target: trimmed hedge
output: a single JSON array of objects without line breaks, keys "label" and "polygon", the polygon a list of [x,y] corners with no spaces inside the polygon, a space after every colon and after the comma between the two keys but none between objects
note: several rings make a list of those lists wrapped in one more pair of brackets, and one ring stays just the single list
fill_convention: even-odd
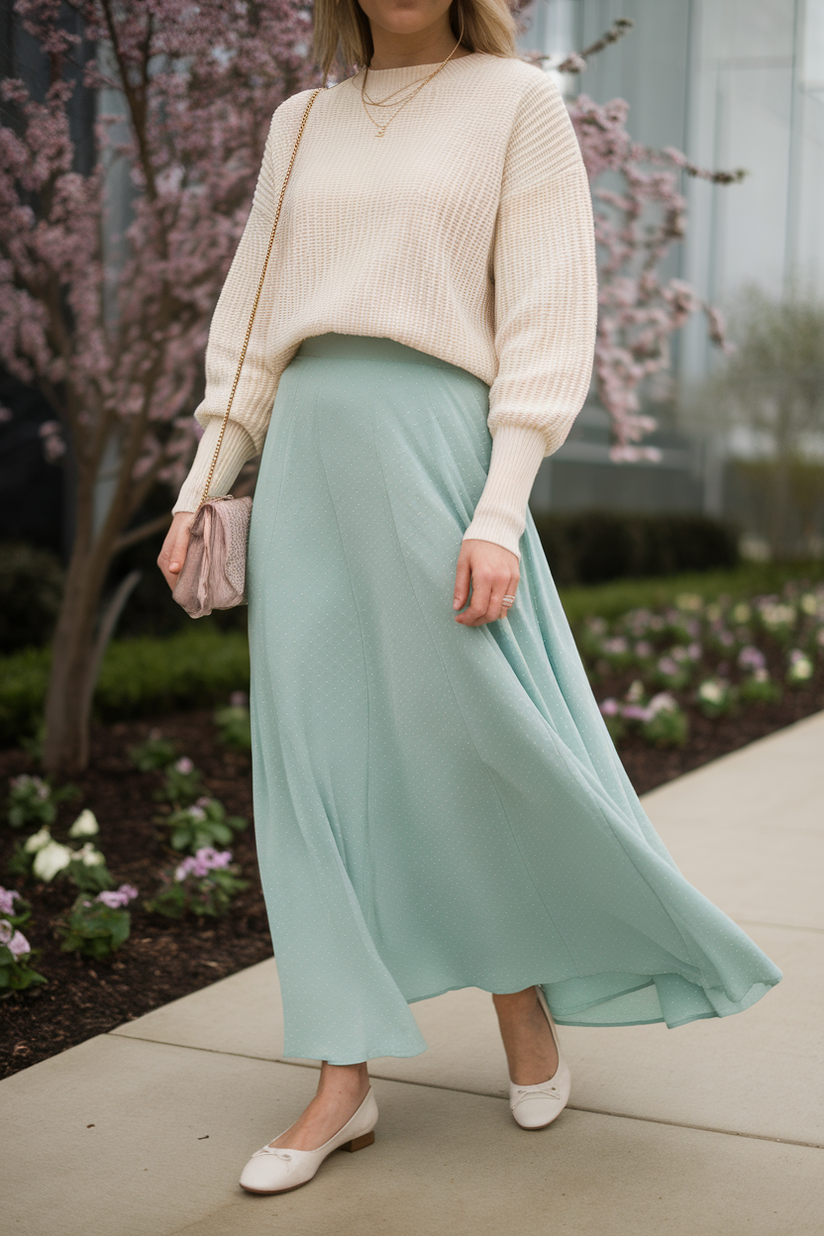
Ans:
[{"label": "trimmed hedge", "polygon": [[548,515],[534,521],[557,585],[596,584],[617,579],[666,576],[682,572],[734,568],[738,562],[736,539],[730,528],[721,522],[701,515],[665,515],[592,512]]},{"label": "trimmed hedge", "polygon": [[[225,701],[232,691],[248,689],[249,675],[248,643],[245,633],[192,627],[165,638],[144,637],[112,641],[105,656],[95,697],[94,714],[98,720],[116,720],[212,705]],[[0,660],[0,743],[8,746],[36,733],[41,721],[50,664],[49,649],[28,649]]]},{"label": "trimmed hedge", "polygon": [[803,580],[813,585],[824,579],[824,561],[789,563],[746,562],[731,570],[685,573],[670,577],[635,580],[619,580],[599,585],[565,587],[559,590],[564,609],[571,625],[575,628],[587,617],[598,616],[610,621],[631,610],[640,608],[661,609],[675,605],[679,595],[686,593],[696,594],[707,602],[726,595],[731,601],[746,600],[758,595],[777,595],[789,582]]},{"label": "trimmed hedge", "polygon": [[[233,690],[247,690],[249,679],[248,644],[244,633],[191,624],[178,633],[164,638],[143,637],[113,641],[106,654],[95,700],[95,717],[110,721],[224,703]],[[725,593],[732,599],[779,592],[790,579],[804,579],[814,583],[824,578],[824,562],[795,564],[747,563],[733,570],[678,575],[664,579],[624,580],[593,587],[568,587],[561,590],[561,599],[573,628],[588,615],[601,615],[609,620],[635,607],[657,608],[674,602],[679,593],[690,592],[711,600]],[[29,649],[0,659],[0,745],[12,745],[36,733],[40,725],[51,657],[48,649]]]},{"label": "trimmed hedge", "polygon": [[58,557],[49,551],[21,543],[1,543],[0,548],[0,648],[5,655],[24,648],[41,646],[50,641],[60,605],[63,587],[63,573]]}]

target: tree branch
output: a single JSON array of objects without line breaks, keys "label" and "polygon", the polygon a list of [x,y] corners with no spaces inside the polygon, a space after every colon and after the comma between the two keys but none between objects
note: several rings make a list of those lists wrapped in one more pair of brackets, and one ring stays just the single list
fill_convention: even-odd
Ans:
[{"label": "tree branch", "polygon": [[113,548],[114,553],[118,553],[127,548],[165,529],[170,525],[173,518],[171,512],[166,512],[154,518],[123,534],[115,540]]},{"label": "tree branch", "polygon": [[[598,39],[580,52],[573,52],[559,64],[552,66],[557,72],[569,74],[577,74],[583,72],[587,67],[587,58],[603,50],[608,46],[615,43],[627,34],[634,26],[632,19],[620,18],[614,21],[612,26]],[[534,64],[553,59],[552,53],[541,54],[537,52],[528,54],[525,58]]]}]

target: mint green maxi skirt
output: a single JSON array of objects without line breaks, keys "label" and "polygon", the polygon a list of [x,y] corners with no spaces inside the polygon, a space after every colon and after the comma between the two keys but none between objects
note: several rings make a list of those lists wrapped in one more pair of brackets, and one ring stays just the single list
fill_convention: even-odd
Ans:
[{"label": "mint green maxi skirt", "polygon": [[349,1063],[382,1056],[412,1056],[426,1049],[408,1003],[470,985],[502,994],[540,983],[559,1024],[605,1026],[665,1022],[669,1026],[742,1011],[780,980],[780,972],[735,924],[683,878],[649,821],[619,761],[586,677],[531,517],[522,540],[521,582],[510,618],[474,629],[456,624],[451,603],[460,541],[482,491],[489,465],[488,386],[466,371],[390,340],[332,334],[305,341],[281,377],[258,478],[249,544],[248,577],[255,822],[259,861],[283,996],[286,1055]]}]

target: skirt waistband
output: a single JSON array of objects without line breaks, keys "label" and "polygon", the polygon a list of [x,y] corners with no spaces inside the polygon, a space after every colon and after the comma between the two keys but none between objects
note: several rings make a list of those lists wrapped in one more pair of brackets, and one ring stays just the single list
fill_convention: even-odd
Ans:
[{"label": "skirt waistband", "polygon": [[295,354],[295,358],[319,357],[348,360],[385,360],[422,365],[427,365],[462,373],[467,372],[460,367],[424,352],[386,337],[359,336],[332,332],[303,340]]}]

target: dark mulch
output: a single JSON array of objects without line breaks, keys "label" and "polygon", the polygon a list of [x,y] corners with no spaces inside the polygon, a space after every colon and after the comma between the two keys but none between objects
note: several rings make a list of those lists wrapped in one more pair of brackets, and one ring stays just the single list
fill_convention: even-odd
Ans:
[{"label": "dark mulch", "polygon": [[[272,951],[256,864],[252,826],[238,835],[232,849],[250,883],[224,919],[171,921],[148,914],[137,901],[132,906],[132,934],[111,962],[94,962],[61,952],[53,925],[73,900],[73,890],[65,884],[23,886],[20,881],[0,879],[7,886],[18,886],[32,904],[33,916],[24,929],[31,943],[42,950],[35,966],[50,980],[46,986],[10,996],[1,1002],[0,1077],[6,1076],[263,959]],[[249,760],[221,747],[209,711],[168,716],[155,723],[136,722],[96,727],[90,771],[75,780],[81,793],[74,802],[63,805],[54,833],[59,839],[81,807],[90,806],[101,824],[100,844],[116,881],[136,884],[144,898],[153,892],[159,868],[175,859],[164,843],[164,830],[152,821],[158,809],[153,795],[161,776],[135,772],[126,751],[156,726],[203,770],[210,791],[223,802],[229,813],[251,817],[251,788]],[[691,738],[682,750],[657,750],[634,735],[622,741],[618,749],[637,792],[644,792],[706,762],[824,708],[824,682],[820,673],[802,689],[788,692],[779,704],[752,704],[730,716],[712,721],[690,710]],[[18,750],[0,752],[0,778],[37,771],[28,755]],[[19,834],[0,827],[0,873]],[[598,698],[611,694],[609,682],[599,684]]]},{"label": "dark mulch", "polygon": [[[134,884],[142,896],[132,904],[132,934],[110,962],[94,961],[61,951],[53,926],[77,894],[67,882],[32,886],[13,879],[0,881],[21,891],[32,905],[32,917],[23,929],[31,944],[43,950],[33,966],[48,978],[48,984],[0,1001],[0,1076],[7,1075],[272,955],[272,949],[258,875],[253,834],[249,759],[228,751],[220,744],[209,711],[166,717],[155,725],[203,770],[209,790],[224,803],[228,813],[247,817],[250,826],[235,837],[232,850],[250,886],[236,897],[230,913],[223,918],[175,921],[146,913],[141,904],[157,887],[159,869],[179,859],[165,846],[165,829],[152,822],[159,808],[152,794],[162,782],[162,775],[137,773],[127,756],[128,748],[145,739],[153,726],[145,721],[95,727],[89,772],[73,780],[81,792],[73,802],[62,805],[53,833],[60,840],[82,806],[92,808],[100,822],[98,844],[116,881]],[[0,777],[37,771],[29,757],[19,751],[0,752]],[[20,834],[0,827],[0,871]]]}]

